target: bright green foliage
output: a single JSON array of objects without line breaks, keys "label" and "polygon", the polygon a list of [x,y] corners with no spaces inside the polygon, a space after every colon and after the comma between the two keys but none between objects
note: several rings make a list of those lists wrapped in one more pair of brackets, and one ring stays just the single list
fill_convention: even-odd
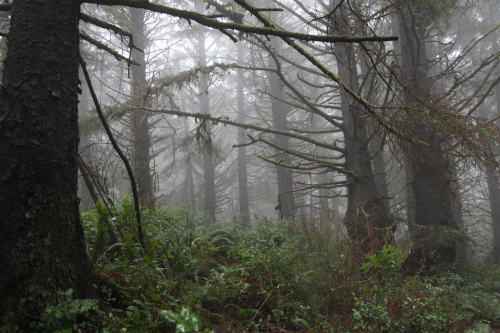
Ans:
[{"label": "bright green foliage", "polygon": [[180,333],[189,332],[199,332],[202,328],[201,320],[197,314],[193,312],[188,308],[182,307],[179,313],[174,312],[170,310],[160,310],[159,314],[169,321],[176,323],[176,332]]}]

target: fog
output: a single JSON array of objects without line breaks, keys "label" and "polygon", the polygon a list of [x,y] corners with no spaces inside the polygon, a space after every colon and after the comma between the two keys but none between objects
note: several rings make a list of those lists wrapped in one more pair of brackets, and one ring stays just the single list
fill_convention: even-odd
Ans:
[{"label": "fog", "polygon": [[500,249],[500,8],[497,0],[89,0],[0,1],[0,53],[1,63],[0,127],[0,331],[131,331],[278,332],[389,332],[480,331],[497,327],[500,319],[499,281]]}]

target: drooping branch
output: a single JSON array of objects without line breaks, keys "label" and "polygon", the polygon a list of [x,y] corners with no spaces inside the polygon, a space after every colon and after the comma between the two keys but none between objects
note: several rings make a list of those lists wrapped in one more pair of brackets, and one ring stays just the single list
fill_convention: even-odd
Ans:
[{"label": "drooping branch", "polygon": [[80,58],[80,64],[84,75],[92,98],[96,108],[98,114],[103,126],[114,149],[117,153],[121,159],[124,164],[130,179],[131,187],[133,195],[135,212],[136,216],[138,235],[139,241],[143,249],[146,248],[142,226],[137,187],[135,178],[130,164],[128,160],[123,152],[118,145],[114,138],[110,128],[107,123],[101,108],[96,94],[91,81],[89,74],[87,70],[86,65],[82,58]]},{"label": "drooping branch", "polygon": [[229,125],[246,129],[254,130],[259,132],[268,133],[286,136],[316,145],[323,148],[336,151],[342,153],[346,151],[342,148],[337,146],[335,141],[331,144],[313,139],[311,137],[287,131],[278,130],[276,129],[249,124],[242,124],[226,117],[215,117],[208,114],[185,112],[176,110],[164,109],[158,110],[145,108],[145,111],[153,113],[163,113],[175,115],[182,117],[189,117],[202,120]]},{"label": "drooping branch", "polygon": [[113,32],[121,36],[126,37],[128,38],[129,42],[129,48],[132,49],[132,48],[136,49],[141,52],[143,52],[143,50],[141,50],[134,45],[133,34],[117,26],[98,19],[83,13],[80,13],[80,19],[86,22],[102,28]]},{"label": "drooping branch", "polygon": [[[266,139],[260,134],[259,138],[255,138],[251,137],[252,140],[264,143],[269,146],[276,149],[310,162],[316,168],[327,168],[333,171],[343,174],[355,176],[354,172],[350,170],[345,169],[345,163],[340,163],[332,162],[325,160],[321,159],[313,154],[306,153],[296,150],[290,148],[282,147]],[[299,163],[299,167],[304,166]]]},{"label": "drooping branch", "polygon": [[[337,42],[355,43],[366,42],[373,42],[394,41],[398,38],[394,36],[383,37],[377,36],[361,37],[337,35],[315,35],[288,31],[279,29],[273,26],[260,27],[231,22],[223,22],[209,16],[203,15],[196,12],[174,8],[142,0],[85,0],[84,3],[89,3],[101,5],[116,6],[126,6],[135,8],[139,8],[188,20],[189,22],[194,21],[202,25],[219,30],[234,30],[246,33],[250,33],[275,36],[285,38],[291,38],[308,41],[332,43]],[[252,7],[252,11],[258,13],[262,12],[262,8]],[[236,1],[240,6],[240,1]]]},{"label": "drooping branch", "polygon": [[80,32],[80,38],[86,41],[100,49],[101,49],[107,52],[113,56],[119,61],[124,61],[128,63],[128,64],[139,65],[138,63],[120,54],[111,48],[96,39],[89,36],[85,33],[84,32]]}]

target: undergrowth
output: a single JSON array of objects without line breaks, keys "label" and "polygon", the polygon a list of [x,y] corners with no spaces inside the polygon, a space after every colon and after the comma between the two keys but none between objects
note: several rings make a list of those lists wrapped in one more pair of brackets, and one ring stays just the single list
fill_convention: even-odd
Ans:
[{"label": "undergrowth", "polygon": [[[500,322],[500,267],[469,267],[458,274],[449,272],[433,276],[408,276],[399,272],[406,255],[390,244],[382,250],[363,259],[361,264],[346,243],[334,235],[327,235],[312,228],[291,234],[288,223],[260,219],[253,222],[253,228],[248,230],[239,226],[203,225],[201,218],[184,210],[172,210],[160,207],[153,211],[144,211],[144,225],[148,247],[143,251],[135,240],[133,207],[126,200],[121,207],[114,207],[113,218],[100,208],[83,216],[88,252],[97,273],[107,281],[109,287],[100,287],[100,300],[74,300],[71,291],[62,291],[60,304],[47,308],[40,321],[32,323],[33,330],[52,332],[254,332],[490,332],[490,326]],[[108,234],[110,224],[120,240],[112,245]]]}]

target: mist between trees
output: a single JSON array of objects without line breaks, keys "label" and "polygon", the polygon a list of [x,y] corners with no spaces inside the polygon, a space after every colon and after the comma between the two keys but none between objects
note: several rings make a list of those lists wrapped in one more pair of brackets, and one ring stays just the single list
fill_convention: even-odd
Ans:
[{"label": "mist between trees", "polygon": [[[67,315],[72,304],[80,309],[77,316],[65,318],[76,329],[86,327],[79,315],[100,318],[111,303],[103,290],[114,293],[116,309],[142,297],[135,290],[126,296],[117,284],[146,279],[146,265],[136,269],[145,275],[140,279],[116,263],[145,261],[161,274],[150,281],[169,281],[178,288],[160,292],[146,291],[134,321],[138,330],[166,331],[189,327],[186,331],[202,330],[193,322],[203,319],[204,328],[226,331],[426,331],[466,330],[485,322],[493,328],[500,320],[500,313],[487,317],[484,312],[460,309],[455,317],[438,306],[429,311],[425,302],[443,297],[441,285],[466,284],[472,272],[489,271],[499,285],[500,239],[499,127],[500,123],[500,12],[497,1],[435,0],[192,0],[88,0],[16,0],[0,3],[0,54],[3,60],[0,105],[0,267],[0,317],[7,332],[56,329],[46,309],[56,309]],[[215,300],[183,297],[194,291],[186,287],[191,279],[207,292],[217,276],[247,261],[241,244],[252,249],[269,236],[275,246],[291,246],[305,267],[317,270],[331,290],[310,289],[303,294],[323,294],[324,300],[299,299],[309,317],[289,314],[280,304],[289,304],[294,297],[275,291],[279,278],[291,273],[284,267],[267,269],[260,281],[261,295],[253,304],[231,300],[240,310],[225,314]],[[367,300],[355,280],[379,290],[390,287],[386,279],[409,294]],[[248,265],[248,274],[237,278],[257,287],[258,266]],[[201,263],[179,268],[180,248]],[[421,304],[403,316],[404,300],[422,297]],[[118,320],[108,322],[110,330],[133,324]],[[345,316],[329,303],[333,298],[343,304]],[[472,298],[487,290],[480,288],[460,296]],[[467,304],[451,290],[450,303]],[[336,289],[343,285],[350,292],[338,299]],[[348,252],[349,259],[341,274],[338,266]],[[320,258],[337,262],[323,270]],[[72,295],[88,301],[87,307],[72,301]],[[204,266],[205,255],[221,266]],[[420,287],[406,289],[408,278]],[[307,256],[318,257],[318,265],[312,265]],[[419,294],[427,283],[435,288]],[[105,329],[89,322],[89,330]],[[196,267],[208,272],[186,273]],[[155,319],[143,319],[148,310]],[[222,314],[218,320],[206,312]],[[349,281],[337,277],[353,275]]]}]

